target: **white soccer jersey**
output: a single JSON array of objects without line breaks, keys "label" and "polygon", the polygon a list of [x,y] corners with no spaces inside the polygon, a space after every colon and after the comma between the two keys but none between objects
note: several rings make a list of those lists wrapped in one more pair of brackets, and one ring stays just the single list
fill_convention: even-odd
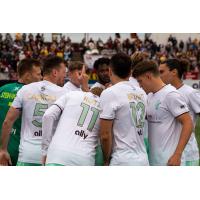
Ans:
[{"label": "white soccer jersey", "polygon": [[139,83],[138,82],[134,77],[130,77],[129,80],[131,84],[135,86],[140,87]]},{"label": "white soccer jersey", "polygon": [[76,86],[70,81],[69,81],[62,87],[64,88],[66,92],[75,91],[82,91],[82,89],[81,88]]},{"label": "white soccer jersey", "polygon": [[46,109],[50,106],[60,97],[65,94],[63,88],[56,85],[48,81],[44,80],[39,82],[32,83],[24,86],[18,92],[16,97],[13,102],[12,107],[22,109],[22,115],[21,136],[19,150],[19,156],[18,161],[23,162],[32,163],[36,163],[41,164],[41,160],[42,154],[41,150],[42,130],[42,117]]},{"label": "white soccer jersey", "polygon": [[[147,106],[147,111],[148,127],[149,133],[150,153],[149,157],[151,165],[167,165],[168,160],[174,153],[179,141],[182,128],[182,125],[175,118],[189,111],[183,96],[171,85],[165,85],[162,89],[155,93],[151,93],[148,95]],[[183,155],[182,157],[182,163],[184,163]]]},{"label": "white soccer jersey", "polygon": [[148,165],[148,161],[147,154],[145,149],[143,133],[144,131],[144,121],[146,113],[146,107],[145,94],[140,88],[132,86],[129,81],[124,81],[118,83],[111,87],[103,91],[100,98],[100,104],[102,109],[102,113],[100,114],[100,118],[104,119],[113,120],[113,145],[110,165]]},{"label": "white soccer jersey", "polygon": [[[99,136],[99,118],[100,108],[99,97],[89,92],[83,92],[75,91],[67,94],[56,101],[54,106],[47,110],[44,116],[43,121],[46,119],[48,120],[53,115],[55,120],[59,119],[58,125],[54,135],[50,144],[48,138],[51,138],[51,131],[48,126],[44,127],[43,150],[44,155],[48,148],[47,159],[47,164],[52,163],[60,164],[65,165],[94,165],[95,161],[95,156],[97,143]],[[54,109],[60,109],[60,112],[54,112]]]},{"label": "white soccer jersey", "polygon": [[102,88],[104,91],[105,87],[103,84],[102,84],[98,82],[97,82],[93,85],[92,85],[91,89],[96,88],[94,87]]},{"label": "white soccer jersey", "polygon": [[[185,98],[185,100],[187,104],[193,121],[194,127],[195,128],[197,117],[197,116],[200,112],[200,92],[187,85],[184,84],[183,86],[178,89],[178,90]],[[199,151],[197,143],[195,136],[195,133],[193,132],[184,151],[184,153],[186,161],[190,161],[199,160]]]}]

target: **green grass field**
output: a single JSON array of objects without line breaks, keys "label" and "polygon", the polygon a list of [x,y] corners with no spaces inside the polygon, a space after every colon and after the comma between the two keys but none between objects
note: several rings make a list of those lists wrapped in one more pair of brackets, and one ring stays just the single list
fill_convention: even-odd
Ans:
[{"label": "green grass field", "polygon": [[196,135],[196,137],[198,144],[199,150],[200,148],[200,117],[198,117],[198,121],[197,122],[195,131]]}]

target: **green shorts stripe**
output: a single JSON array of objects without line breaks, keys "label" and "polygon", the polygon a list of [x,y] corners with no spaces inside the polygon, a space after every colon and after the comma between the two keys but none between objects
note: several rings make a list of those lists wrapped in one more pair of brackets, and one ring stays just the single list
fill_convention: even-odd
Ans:
[{"label": "green shorts stripe", "polygon": [[149,143],[148,138],[144,138],[144,141],[146,149],[147,154],[149,155]]},{"label": "green shorts stripe", "polygon": [[47,166],[63,166],[65,165],[53,163],[49,163],[49,164],[44,165]]},{"label": "green shorts stripe", "polygon": [[16,166],[43,166],[41,164],[35,163],[30,163],[22,162],[18,161]]},{"label": "green shorts stripe", "polygon": [[95,162],[95,166],[103,166],[104,164],[103,154],[102,150],[101,145],[98,145],[96,149]]},{"label": "green shorts stripe", "polygon": [[186,161],[186,166],[199,166],[199,160],[195,160],[193,161]]}]

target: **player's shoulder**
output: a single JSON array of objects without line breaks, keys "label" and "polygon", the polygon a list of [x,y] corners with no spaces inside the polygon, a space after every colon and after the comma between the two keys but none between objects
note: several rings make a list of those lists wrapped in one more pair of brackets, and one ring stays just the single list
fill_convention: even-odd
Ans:
[{"label": "player's shoulder", "polygon": [[155,98],[157,99],[158,98],[163,100],[161,101],[165,101],[163,102],[167,101],[168,98],[174,98],[176,96],[180,96],[181,94],[176,88],[169,84],[167,85],[166,85],[158,91],[155,93],[151,93],[153,92],[147,94],[148,101]]},{"label": "player's shoulder", "polygon": [[41,85],[42,83],[42,81],[38,81],[40,82],[34,82],[23,86],[22,89],[25,90],[32,89]]},{"label": "player's shoulder", "polygon": [[185,101],[184,95],[174,87],[172,85],[171,87],[167,87],[169,88],[167,89],[165,95],[163,95],[165,103],[166,102],[171,100],[175,100],[173,101],[180,99],[184,100]]},{"label": "player's shoulder", "polygon": [[70,83],[70,81],[69,81],[65,83],[63,87],[68,87],[68,86]]},{"label": "player's shoulder", "polygon": [[87,92],[79,91],[74,91],[72,90],[66,93],[67,96],[78,96],[76,97],[80,96],[78,97],[83,96],[85,96],[83,95]]},{"label": "player's shoulder", "polygon": [[68,82],[64,84],[63,88],[70,89],[74,87],[74,85],[70,82],[72,81],[68,81]]},{"label": "player's shoulder", "polygon": [[130,77],[129,80],[129,81],[131,85],[139,87],[139,83],[138,82],[134,77]]},{"label": "player's shoulder", "polygon": [[190,93],[194,93],[198,91],[197,90],[188,85],[184,84],[183,86],[178,89],[178,91],[188,94]]},{"label": "player's shoulder", "polygon": [[113,95],[118,96],[122,94],[122,93],[127,91],[133,88],[133,86],[128,82],[130,81],[122,81],[124,82],[120,82],[106,89],[102,92],[101,96],[104,95],[110,96]]},{"label": "player's shoulder", "polygon": [[147,96],[145,92],[141,87],[137,86],[133,86],[133,88],[135,91],[144,95]]},{"label": "player's shoulder", "polygon": [[200,101],[200,91],[191,87],[192,86],[184,85],[185,88],[184,93],[184,94],[188,96],[189,100],[194,101],[192,100],[196,100]]},{"label": "player's shoulder", "polygon": [[9,90],[14,88],[20,83],[17,82],[13,82],[15,83],[9,83],[2,86],[0,88],[1,91],[5,90]]},{"label": "player's shoulder", "polygon": [[105,89],[104,91],[103,89],[103,93],[102,91],[101,96],[105,96],[110,95],[114,93],[116,89],[115,85],[114,85],[110,87]]},{"label": "player's shoulder", "polygon": [[167,96],[180,95],[181,94],[175,87],[170,84],[169,84],[165,86],[160,90],[162,90],[160,94],[162,96],[165,98]]}]

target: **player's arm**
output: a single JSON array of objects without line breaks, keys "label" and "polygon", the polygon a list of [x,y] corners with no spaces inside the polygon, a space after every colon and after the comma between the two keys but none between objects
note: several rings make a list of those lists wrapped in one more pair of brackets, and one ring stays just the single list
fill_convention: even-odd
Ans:
[{"label": "player's arm", "polygon": [[[181,164],[181,157],[184,149],[191,135],[193,128],[193,123],[191,117],[189,113],[189,110],[186,103],[184,98],[180,93],[176,92],[172,92],[172,93],[166,96],[165,100],[169,110],[171,113],[175,118],[175,120],[177,120],[181,123],[182,127],[180,136],[179,141],[174,153],[173,154],[169,159],[167,164],[172,166],[176,166]],[[173,133],[176,134],[178,133]]]},{"label": "player's arm", "polygon": [[112,133],[113,126],[113,122],[115,118],[116,112],[117,109],[119,105],[114,96],[113,92],[108,88],[109,89],[104,90],[101,95],[100,98],[100,105],[101,109],[100,118],[100,137],[102,148],[102,149],[104,156],[104,161],[105,165],[109,165],[111,153],[112,153],[112,138],[113,131]]},{"label": "player's arm", "polygon": [[112,130],[113,120],[100,119],[100,137],[102,148],[103,153],[104,157],[104,163],[105,165],[109,165],[110,159],[112,148]]},{"label": "player's arm", "polygon": [[0,165],[11,165],[11,160],[9,155],[7,151],[8,142],[10,137],[11,130],[14,123],[18,118],[20,116],[21,112],[20,110],[13,107],[10,107],[9,111],[8,111],[5,119],[2,126],[2,139],[1,137],[2,142],[2,146],[0,152]]},{"label": "player's arm", "polygon": [[46,159],[48,148],[50,144],[55,131],[56,130],[55,125],[59,120],[61,115],[64,108],[64,106],[66,102],[66,95],[64,95],[56,101],[54,105],[47,109],[43,116],[42,121],[42,156],[43,154],[42,164],[44,165],[46,161]]},{"label": "player's arm", "polygon": [[[62,110],[56,105],[52,105],[49,109],[48,108],[43,116],[42,121],[42,153],[44,157],[46,157],[48,148],[51,142],[52,138],[54,134],[54,125],[59,119],[62,112]],[[44,162],[43,164],[45,164]]]},{"label": "player's arm", "polygon": [[182,124],[182,128],[180,138],[178,144],[174,153],[170,159],[169,158],[168,164],[173,166],[180,165],[181,163],[181,157],[184,149],[189,140],[190,137],[192,133],[193,127],[193,123],[191,117],[189,113],[184,113],[176,118],[176,120],[177,120]]}]

